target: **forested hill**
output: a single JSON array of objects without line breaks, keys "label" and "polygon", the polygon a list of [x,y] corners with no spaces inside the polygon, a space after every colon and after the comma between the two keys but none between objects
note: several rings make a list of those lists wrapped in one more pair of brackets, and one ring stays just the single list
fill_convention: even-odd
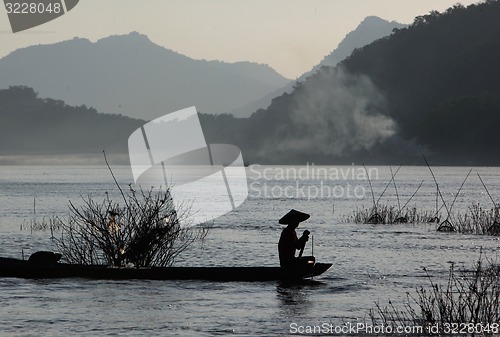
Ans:
[{"label": "forested hill", "polygon": [[352,161],[370,163],[421,163],[421,153],[433,156],[433,163],[452,164],[500,165],[500,143],[496,142],[500,116],[500,2],[495,0],[466,7],[457,5],[442,13],[434,12],[416,18],[413,24],[356,51],[336,68],[325,67],[298,85],[292,93],[276,98],[268,109],[259,111],[246,120],[237,120],[227,117],[222,128],[215,118],[204,116],[204,123],[210,138],[236,143],[246,151],[248,161],[261,162],[299,163],[312,162],[335,163]]},{"label": "forested hill", "polygon": [[353,74],[366,74],[386,95],[389,105],[386,113],[397,122],[400,135],[408,139],[414,139],[419,143],[446,157],[459,157],[487,162],[490,156],[500,157],[500,144],[495,140],[497,136],[495,130],[500,124],[500,1],[489,1],[485,3],[466,7],[456,5],[443,13],[432,12],[428,15],[417,17],[411,27],[397,31],[390,39],[382,39],[354,53],[344,62],[344,66]]},{"label": "forested hill", "polygon": [[144,121],[116,115],[98,113],[95,109],[82,106],[76,107],[68,106],[62,101],[50,99],[41,99],[32,88],[18,86],[0,91],[0,156],[16,155],[65,154],[71,155],[88,154],[99,156],[104,149],[109,153],[127,154],[127,139],[133,131],[145,123]]}]

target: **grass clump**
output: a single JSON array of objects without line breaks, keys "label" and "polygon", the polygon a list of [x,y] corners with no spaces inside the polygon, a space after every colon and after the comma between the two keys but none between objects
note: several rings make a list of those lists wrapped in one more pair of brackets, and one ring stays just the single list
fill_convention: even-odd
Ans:
[{"label": "grass clump", "polygon": [[20,231],[25,231],[30,230],[31,234],[35,231],[46,231],[50,230],[53,236],[53,231],[59,231],[62,227],[61,222],[58,217],[53,217],[49,218],[43,217],[42,220],[38,220],[35,218],[31,219],[28,221],[24,220],[20,227]]},{"label": "grass clump", "polygon": [[458,214],[455,222],[458,232],[466,234],[489,235],[500,236],[500,225],[499,220],[500,207],[497,206],[489,209],[487,208],[483,208],[480,204],[476,203],[469,206],[466,213],[462,215]]},{"label": "grass clump", "polygon": [[415,207],[405,207],[403,210],[396,206],[384,205],[378,205],[368,208],[357,208],[352,215],[344,217],[343,221],[347,223],[364,224],[389,224],[408,223],[413,224],[435,222],[432,220],[436,217],[435,212],[431,212],[423,210],[419,210]]},{"label": "grass clump", "polygon": [[407,294],[407,300],[402,309],[397,309],[390,301],[387,306],[383,307],[378,304],[369,311],[369,317],[373,325],[380,325],[397,327],[406,326],[419,326],[423,328],[421,335],[450,335],[454,334],[490,336],[500,334],[500,270],[499,266],[480,256],[472,270],[456,270],[453,264],[450,266],[447,283],[443,284],[436,284],[429,275],[430,287],[426,288],[422,287],[416,290],[416,295]]}]

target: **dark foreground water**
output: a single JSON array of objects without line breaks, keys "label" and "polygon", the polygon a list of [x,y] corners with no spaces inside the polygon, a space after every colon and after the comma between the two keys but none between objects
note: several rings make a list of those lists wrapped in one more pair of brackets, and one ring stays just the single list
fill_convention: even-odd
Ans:
[{"label": "dark foreground water", "polygon": [[[203,245],[194,247],[177,261],[176,265],[267,266],[278,265],[277,245],[281,228],[276,221],[291,208],[307,211],[313,216],[298,229],[309,229],[314,236],[314,254],[318,261],[335,263],[331,269],[313,281],[296,284],[285,284],[278,282],[248,283],[226,283],[191,281],[133,281],[43,280],[0,279],[0,336],[102,336],[113,335],[144,336],[294,336],[300,327],[364,322],[368,311],[376,303],[402,305],[407,292],[413,293],[416,287],[429,284],[424,266],[435,282],[445,282],[450,262],[468,268],[478,259],[480,250],[495,260],[500,249],[500,242],[497,237],[438,233],[434,224],[366,225],[347,223],[342,220],[358,207],[369,207],[373,202],[369,183],[360,167],[252,167],[247,169],[251,196],[240,208],[216,220],[210,233]],[[0,247],[0,256],[20,257],[42,249],[55,249],[50,240],[50,232],[21,231],[19,226],[32,220],[34,199],[37,220],[55,215],[68,216],[68,199],[79,203],[80,197],[90,194],[101,200],[106,190],[116,196],[116,190],[106,169],[101,167],[0,167],[0,205],[2,209]],[[397,194],[404,205],[422,181],[423,185],[409,205],[433,212],[436,201],[436,188],[427,167],[402,167],[396,178],[396,188],[391,184],[380,199],[380,204],[397,205]],[[475,173],[479,172],[496,201],[500,196],[500,170],[496,168],[475,168],[453,207],[452,213],[463,212],[474,201],[488,208],[493,205]],[[433,168],[449,207],[469,168]],[[379,198],[391,177],[390,167],[377,167],[371,173],[375,199]],[[114,170],[119,180],[125,185],[131,181],[130,168],[120,167]],[[310,254],[310,241],[305,253]]]}]

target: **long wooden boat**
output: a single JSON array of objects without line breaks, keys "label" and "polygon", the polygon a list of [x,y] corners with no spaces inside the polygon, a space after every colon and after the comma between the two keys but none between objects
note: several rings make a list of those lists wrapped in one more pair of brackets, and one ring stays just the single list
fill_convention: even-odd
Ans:
[{"label": "long wooden boat", "polygon": [[80,265],[60,263],[44,264],[36,264],[23,260],[8,258],[0,258],[0,277],[11,277],[35,279],[62,278],[75,278],[121,280],[136,279],[159,280],[199,280],[222,281],[262,281],[285,280],[295,280],[314,277],[322,274],[333,265],[329,263],[314,263],[306,264],[293,268],[269,267],[163,267],[141,268],[119,268],[97,265]]}]

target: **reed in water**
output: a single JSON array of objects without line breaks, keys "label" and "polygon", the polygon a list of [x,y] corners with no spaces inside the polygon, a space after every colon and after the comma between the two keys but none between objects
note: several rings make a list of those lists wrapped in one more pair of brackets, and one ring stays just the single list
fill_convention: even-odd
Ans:
[{"label": "reed in water", "polygon": [[435,335],[449,335],[463,331],[469,335],[498,335],[500,331],[499,321],[500,313],[500,269],[499,265],[481,255],[471,270],[462,269],[458,270],[451,263],[446,284],[435,283],[426,271],[430,283],[428,287],[419,287],[414,295],[407,293],[407,299],[401,308],[397,308],[390,300],[387,306],[382,306],[378,303],[369,312],[369,318],[372,324],[396,327],[400,326],[419,326],[424,327],[422,335],[429,335],[431,327],[436,330],[431,333]]}]

